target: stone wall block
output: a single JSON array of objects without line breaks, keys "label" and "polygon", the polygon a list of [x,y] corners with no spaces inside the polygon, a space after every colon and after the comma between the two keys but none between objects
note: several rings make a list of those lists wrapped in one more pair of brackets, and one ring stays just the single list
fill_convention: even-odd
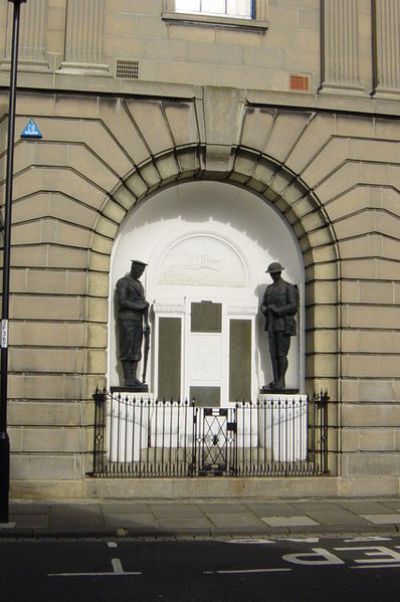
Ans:
[{"label": "stone wall block", "polygon": [[150,188],[157,186],[161,183],[161,178],[159,173],[157,169],[153,163],[149,162],[144,166],[140,170],[140,174],[147,186]]},{"label": "stone wall block", "polygon": [[29,295],[12,296],[10,307],[10,316],[15,319],[35,319],[78,320],[83,318],[84,299],[78,297],[71,297],[49,296],[45,297]]},{"label": "stone wall block", "polygon": [[97,374],[104,375],[107,371],[107,359],[106,355],[103,350],[94,350],[92,349],[87,351],[87,369],[88,373],[92,374]]},{"label": "stone wall block", "polygon": [[380,332],[372,329],[370,332],[346,329],[342,334],[342,348],[343,352],[354,353],[365,353],[400,354],[400,332],[390,332],[386,331]]},{"label": "stone wall block", "polygon": [[106,323],[108,319],[108,303],[107,299],[99,298],[87,298],[87,315],[90,316],[90,321],[95,322]]},{"label": "stone wall block", "polygon": [[109,292],[109,275],[105,273],[93,272],[88,276],[88,295],[96,297],[107,297]]},{"label": "stone wall block", "polygon": [[42,348],[12,348],[10,351],[10,370],[16,372],[22,373],[26,372],[35,373],[80,373],[84,371],[84,351],[76,349],[58,349],[58,350]]},{"label": "stone wall block", "polygon": [[70,247],[49,245],[44,248],[46,255],[46,261],[41,264],[46,265],[50,268],[54,268],[85,269],[87,265],[87,249],[74,248]]},{"label": "stone wall block", "polygon": [[343,260],[341,264],[341,274],[344,279],[375,279],[377,276],[377,261],[372,259],[369,256],[368,258],[356,259],[351,259]]},{"label": "stone wall block", "polygon": [[306,349],[307,353],[317,352],[322,354],[331,353],[337,353],[339,349],[338,339],[338,335],[336,330],[327,330],[319,329],[321,330],[307,332],[306,337]]},{"label": "stone wall block", "polygon": [[335,281],[320,281],[316,287],[314,282],[310,285],[306,286],[306,304],[333,304],[338,302],[338,283]]},{"label": "stone wall block", "polygon": [[[103,234],[97,233],[93,235],[91,253],[99,253],[104,255],[103,259],[104,259],[103,263],[99,267],[100,271],[103,271],[105,267],[109,265],[109,256],[111,252],[113,244],[113,239],[109,234],[107,238]],[[104,226],[106,225],[105,230],[110,226],[110,230],[111,228],[110,223],[100,217],[101,221],[101,225]]]},{"label": "stone wall block", "polygon": [[206,160],[208,169],[212,171],[226,171],[231,162],[231,147],[239,143],[244,113],[244,100],[240,91],[233,88],[221,88],[208,86],[204,88],[204,98],[203,102],[204,110],[204,125],[207,142]]},{"label": "stone wall block", "polygon": [[71,452],[79,453],[83,451],[83,434],[79,428],[28,428],[24,427],[22,431],[22,451],[26,453],[54,452],[60,453]]},{"label": "stone wall block", "polygon": [[12,345],[19,346],[39,346],[46,342],[46,346],[59,347],[72,347],[70,346],[82,347],[85,342],[85,328],[83,324],[79,323],[71,323],[44,321],[32,321],[24,320],[13,322],[10,326],[10,340]]},{"label": "stone wall block", "polygon": [[103,350],[107,347],[108,333],[108,329],[106,324],[102,324],[90,323],[87,327],[87,339],[86,341],[88,348],[99,348]]},{"label": "stone wall block", "polygon": [[387,329],[396,330],[396,325],[399,325],[400,313],[400,307],[380,306],[360,305],[347,305],[346,319],[344,323],[345,327],[362,328],[370,328],[374,325],[379,327],[379,329]]},{"label": "stone wall block", "polygon": [[338,362],[336,353],[329,354],[325,354],[320,353],[312,355],[307,355],[306,360],[306,372],[309,378],[317,377],[320,378],[333,378],[337,375]]},{"label": "stone wall block", "polygon": [[375,403],[367,404],[344,404],[342,408],[342,420],[343,426],[354,427],[369,427],[373,428],[380,427],[393,428],[393,425],[399,424],[400,414],[400,408],[399,404],[381,402],[379,405],[379,412]]},{"label": "stone wall block", "polygon": [[51,480],[56,479],[65,480],[82,478],[82,457],[78,454],[68,454],[64,455],[54,454],[50,455],[39,454],[35,455],[27,454],[14,455],[11,462],[11,479],[32,481],[37,480]]},{"label": "stone wall block", "polygon": [[267,108],[263,109],[260,108],[246,107],[243,123],[243,129],[241,135],[241,144],[246,147],[262,151],[265,149],[268,137],[273,126],[276,113],[276,111]]},{"label": "stone wall block", "polygon": [[400,453],[383,453],[365,452],[358,454],[351,454],[348,459],[349,463],[349,474],[358,475],[375,475],[396,476],[400,475]]},{"label": "stone wall block", "polygon": [[193,174],[197,172],[201,167],[199,154],[197,148],[188,148],[190,149],[180,150],[177,156],[181,173],[185,175],[189,174]]},{"label": "stone wall block", "polygon": [[334,279],[338,277],[338,267],[336,262],[331,262],[329,263],[324,263],[311,265],[306,267],[306,279],[309,280],[313,279],[320,280],[329,280]]},{"label": "stone wall block", "polygon": [[[361,180],[360,164],[347,162],[341,166],[315,187],[315,192],[322,203],[327,203],[332,199],[334,199],[354,186]],[[367,180],[370,181],[374,179],[371,173]],[[366,170],[363,170],[363,179],[365,179]]]},{"label": "stone wall block", "polygon": [[153,156],[174,146],[170,131],[162,109],[161,103],[157,101],[127,100],[126,105],[149,148],[151,149]]},{"label": "stone wall block", "polygon": [[159,157],[156,162],[157,169],[162,179],[164,185],[177,179],[181,172],[181,169],[179,163],[174,156],[168,155],[169,156]]},{"label": "stone wall block", "polygon": [[175,102],[169,101],[162,104],[171,132],[175,146],[179,147],[180,145],[195,144],[199,143],[200,139],[196,117],[195,106],[193,102]]},{"label": "stone wall block", "polygon": [[[133,193],[123,186],[120,186],[113,194],[113,198],[120,204],[125,211],[129,211],[133,207],[136,202],[136,197]],[[108,210],[108,204],[104,209],[104,215]]]},{"label": "stone wall block", "polygon": [[99,105],[99,115],[108,129],[109,129],[113,137],[114,141],[117,141],[121,148],[132,163],[132,167],[141,163],[149,157],[149,150],[140,132],[134,124],[132,120],[132,116],[124,100],[112,98],[103,99]]},{"label": "stone wall block", "polygon": [[337,170],[350,156],[350,142],[348,139],[331,137],[320,151],[318,154],[302,173],[302,177],[307,184],[313,188],[317,185],[329,175]]},{"label": "stone wall block", "polygon": [[368,188],[364,186],[356,186],[356,187],[347,191],[345,191],[326,206],[326,211],[329,218],[334,222],[352,214],[356,214],[369,208],[370,204]]},{"label": "stone wall block", "polygon": [[138,199],[141,197],[147,192],[148,188],[144,181],[139,174],[136,172],[126,180],[126,185],[133,195]]},{"label": "stone wall block", "polygon": [[305,265],[311,264],[321,263],[325,263],[329,261],[335,261],[336,257],[335,249],[331,246],[323,246],[319,247],[313,248],[308,251],[304,253],[304,261]]},{"label": "stone wall block", "polygon": [[265,154],[272,157],[278,161],[285,162],[307,125],[309,117],[309,113],[295,112],[286,112],[282,110],[278,114],[269,133],[266,145],[264,149]]},{"label": "stone wall block", "polygon": [[343,355],[342,360],[342,373],[344,377],[373,378],[395,378],[398,373],[398,356],[386,354],[387,355],[364,355]]},{"label": "stone wall block", "polygon": [[330,305],[324,304],[311,307],[308,313],[308,319],[310,327],[317,328],[335,328],[337,323],[337,316],[338,308],[334,305]]},{"label": "stone wall block", "polygon": [[97,219],[95,230],[98,235],[102,237],[106,237],[113,240],[117,232],[119,224],[112,221],[102,216]]},{"label": "stone wall block", "polygon": [[[72,167],[78,173],[89,180],[95,182],[96,186],[102,188],[105,192],[111,190],[119,181],[118,172],[117,174],[112,170],[103,164],[103,163],[91,150],[78,145],[74,145],[69,149],[68,156],[68,165]],[[129,169],[128,165],[125,166]]]}]

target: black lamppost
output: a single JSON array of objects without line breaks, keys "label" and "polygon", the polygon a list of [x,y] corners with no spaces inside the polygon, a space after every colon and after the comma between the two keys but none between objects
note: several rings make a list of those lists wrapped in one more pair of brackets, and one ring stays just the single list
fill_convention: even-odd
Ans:
[{"label": "black lamppost", "polygon": [[7,429],[8,372],[8,329],[9,307],[10,257],[13,174],[16,97],[19,34],[20,5],[27,0],[8,0],[14,4],[13,17],[12,44],[10,75],[7,154],[6,191],[4,223],[3,269],[2,308],[2,313],[0,339],[1,348],[0,363],[1,374],[0,379],[0,523],[7,523],[9,519],[9,487],[10,465],[10,447]]}]

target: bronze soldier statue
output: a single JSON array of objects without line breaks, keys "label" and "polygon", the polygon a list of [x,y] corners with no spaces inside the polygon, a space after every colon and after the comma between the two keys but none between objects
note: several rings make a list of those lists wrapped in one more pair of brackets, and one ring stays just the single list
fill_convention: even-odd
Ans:
[{"label": "bronze soldier statue", "polygon": [[142,357],[142,347],[143,335],[149,338],[150,328],[148,319],[149,305],[145,298],[143,285],[139,280],[148,264],[132,259],[130,273],[119,279],[116,285],[116,294],[118,310],[119,359],[122,365],[125,386],[139,390],[147,390],[147,386],[137,378],[137,370],[138,364]]},{"label": "bronze soldier statue", "polygon": [[268,333],[269,346],[273,375],[273,380],[263,389],[270,390],[281,391],[285,389],[285,376],[288,366],[288,355],[291,337],[296,335],[296,323],[294,317],[297,312],[298,306],[298,292],[296,286],[285,281],[280,275],[284,268],[279,262],[273,262],[268,267],[266,271],[272,277],[273,283],[268,286],[265,291],[261,307],[261,311],[266,317],[266,322],[265,329]]}]

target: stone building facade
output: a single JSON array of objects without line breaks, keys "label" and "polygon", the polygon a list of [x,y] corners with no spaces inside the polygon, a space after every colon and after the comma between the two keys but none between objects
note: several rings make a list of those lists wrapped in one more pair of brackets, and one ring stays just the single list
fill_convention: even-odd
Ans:
[{"label": "stone building facade", "polygon": [[[400,260],[400,0],[259,0],[230,3],[231,13],[210,14],[192,1],[191,9],[175,0],[29,0],[22,6],[16,132],[12,247],[9,428],[12,450],[12,496],[150,495],[156,490],[170,496],[241,491],[248,495],[267,492],[271,497],[290,496],[398,494],[400,469]],[[299,282],[303,312],[300,318],[301,332],[295,349],[298,371],[296,385],[305,393],[327,389],[332,400],[329,419],[330,476],[291,479],[215,480],[182,480],[178,482],[114,481],[112,485],[86,476],[92,464],[94,409],[92,394],[97,387],[109,386],[113,282],[119,274],[115,258],[124,244],[146,261],[163,254],[161,222],[168,220],[168,201],[175,193],[175,217],[185,220],[181,238],[195,236],[232,240],[242,232],[268,257],[283,262],[292,243],[298,256],[287,268],[292,280]],[[0,0],[0,191],[4,203],[12,3]],[[273,218],[282,226],[287,242],[268,251]],[[19,136],[29,119],[34,119],[44,138],[25,141]],[[251,255],[242,260],[262,288],[265,275]],[[185,216],[186,198],[199,198],[189,217]],[[138,222],[154,227],[139,232]],[[135,248],[135,240],[147,240]]]}]

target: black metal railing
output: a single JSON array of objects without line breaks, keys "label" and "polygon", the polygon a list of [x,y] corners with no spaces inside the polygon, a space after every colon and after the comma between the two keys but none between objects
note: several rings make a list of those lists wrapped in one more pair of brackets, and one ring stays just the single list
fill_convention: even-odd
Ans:
[{"label": "black metal railing", "polygon": [[195,402],[155,401],[129,395],[111,395],[105,391],[94,394],[95,404],[95,433],[93,477],[187,477],[217,475],[244,477],[271,476],[304,476],[328,474],[328,412],[329,398],[327,393],[321,393],[310,398],[304,396],[276,397],[256,402],[244,402],[232,404],[229,408],[211,408],[197,407]]}]

